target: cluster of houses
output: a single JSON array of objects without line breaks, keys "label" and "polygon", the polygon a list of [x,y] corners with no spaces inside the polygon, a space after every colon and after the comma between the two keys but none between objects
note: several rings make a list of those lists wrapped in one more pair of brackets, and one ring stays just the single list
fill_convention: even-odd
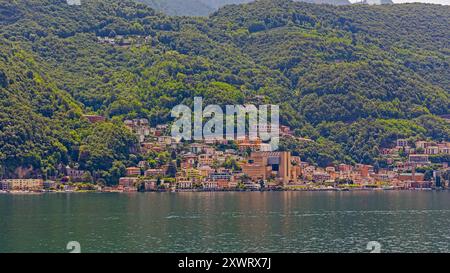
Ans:
[{"label": "cluster of houses", "polygon": [[[388,164],[393,165],[395,169],[402,170],[411,170],[416,167],[427,167],[432,165],[430,158],[437,156],[450,156],[450,142],[443,142],[439,143],[432,141],[424,141],[422,140],[414,142],[414,145],[410,145],[409,141],[405,139],[398,139],[395,147],[382,149],[381,152],[382,156],[386,159]],[[445,169],[448,162],[443,162],[442,167]],[[407,157],[409,160],[403,160],[402,157]]]},{"label": "cluster of houses", "polygon": [[[127,177],[122,177],[119,182],[119,190],[134,191],[138,189],[137,185],[141,185],[142,189],[150,191],[163,189],[182,190],[220,190],[253,189],[283,189],[336,187],[343,184],[350,185],[360,188],[378,188],[382,187],[403,189],[414,188],[430,188],[437,185],[443,186],[435,182],[442,172],[449,170],[447,162],[443,162],[437,171],[433,173],[432,179],[427,178],[424,173],[416,171],[422,167],[432,166],[429,156],[450,154],[450,142],[437,143],[426,141],[418,141],[410,145],[409,140],[399,139],[394,148],[382,150],[382,155],[390,163],[389,168],[381,168],[363,164],[350,165],[342,164],[321,168],[302,161],[300,157],[294,156],[288,151],[271,151],[269,145],[258,139],[252,141],[247,138],[238,139],[231,145],[225,140],[205,140],[201,142],[182,143],[167,135],[168,127],[164,124],[152,129],[147,120],[143,119],[125,121],[125,125],[139,137],[141,153],[145,155],[150,152],[176,151],[178,160],[174,160],[173,165],[177,167],[174,177],[168,177],[170,165],[166,164],[153,168],[146,168],[146,162],[140,162],[138,166],[127,168]],[[282,137],[294,137],[289,127],[281,126],[280,131]]]},{"label": "cluster of houses", "polygon": [[382,155],[395,155],[402,151],[407,154],[413,154],[432,155],[445,154],[450,155],[450,142],[445,142],[439,143],[432,141],[417,141],[414,143],[414,147],[411,146],[408,140],[404,139],[400,139],[396,141],[396,146],[393,148],[386,148],[382,150]]},{"label": "cluster of houses", "polygon": [[151,36],[131,35],[124,36],[122,35],[113,35],[104,37],[98,36],[97,39],[97,43],[102,44],[114,46],[126,48],[130,47],[132,45],[138,47],[144,44],[152,43],[152,41],[153,41]]},{"label": "cluster of houses", "polygon": [[[169,125],[161,125],[152,128],[147,119],[125,120],[124,125],[136,135],[139,141],[138,153],[145,159],[162,152],[172,153],[169,162],[151,164],[145,160],[127,168],[125,176],[120,178],[118,186],[101,188],[105,191],[185,191],[200,190],[205,191],[248,190],[341,189],[393,188],[398,189],[446,187],[442,174],[449,171],[448,162],[444,161],[437,164],[431,162],[430,157],[442,155],[450,155],[450,142],[439,143],[428,141],[418,141],[413,143],[404,139],[398,139],[393,148],[382,149],[381,155],[389,165],[383,167],[361,164],[352,165],[342,164],[321,168],[303,161],[299,156],[293,156],[290,151],[271,151],[270,146],[259,139],[251,140],[244,138],[230,142],[226,140],[206,140],[199,142],[183,142],[169,136]],[[0,190],[27,190],[32,191],[55,188],[55,182],[38,179],[8,179],[0,181]],[[74,166],[70,167],[61,165],[58,170],[64,174],[62,190],[74,190],[66,182],[85,182],[86,172]],[[281,138],[295,138],[289,127],[283,126],[280,128]],[[434,171],[430,177],[419,171],[432,166]],[[91,122],[102,122],[101,116],[85,116]],[[306,138],[301,141],[311,141]]]}]

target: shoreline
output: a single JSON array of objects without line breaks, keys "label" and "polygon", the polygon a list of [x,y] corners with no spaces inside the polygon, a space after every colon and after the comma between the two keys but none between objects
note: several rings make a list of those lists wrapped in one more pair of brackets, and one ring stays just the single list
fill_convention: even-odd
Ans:
[{"label": "shoreline", "polygon": [[125,194],[134,193],[185,193],[189,192],[198,193],[211,193],[234,192],[242,193],[251,192],[358,192],[365,191],[369,192],[402,191],[410,191],[417,192],[430,191],[434,192],[443,191],[448,191],[449,189],[416,188],[408,189],[386,189],[378,188],[374,189],[366,188],[356,188],[352,189],[297,189],[263,190],[203,190],[187,189],[169,190],[147,191],[142,192],[138,191],[8,191],[0,191],[0,195],[34,195],[51,194],[58,193],[71,194],[96,193],[100,194],[105,193],[127,193]]}]

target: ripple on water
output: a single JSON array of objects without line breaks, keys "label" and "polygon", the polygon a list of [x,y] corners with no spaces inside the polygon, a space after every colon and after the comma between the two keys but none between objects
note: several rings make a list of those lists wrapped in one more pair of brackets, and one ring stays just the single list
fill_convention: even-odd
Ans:
[{"label": "ripple on water", "polygon": [[411,192],[334,194],[326,193],[283,193],[234,194],[219,193],[204,195],[198,193],[137,195],[129,198],[113,198],[108,195],[62,195],[49,195],[35,200],[32,207],[27,200],[14,201],[7,195],[0,196],[2,221],[0,221],[0,252],[17,251],[64,251],[68,240],[78,240],[82,245],[83,251],[90,252],[304,252],[367,252],[366,248],[368,241],[378,241],[382,246],[382,252],[450,252],[450,192],[434,193]]}]

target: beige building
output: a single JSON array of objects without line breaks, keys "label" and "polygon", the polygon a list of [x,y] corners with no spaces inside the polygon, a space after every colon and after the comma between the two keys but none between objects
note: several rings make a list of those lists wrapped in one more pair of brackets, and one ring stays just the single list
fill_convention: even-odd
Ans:
[{"label": "beige building", "polygon": [[1,189],[4,190],[33,190],[31,191],[38,190],[43,190],[43,186],[44,182],[42,179],[6,179],[1,181]]},{"label": "beige building", "polygon": [[189,178],[182,176],[178,176],[176,179],[176,187],[180,189],[189,189],[193,187],[193,182]]}]

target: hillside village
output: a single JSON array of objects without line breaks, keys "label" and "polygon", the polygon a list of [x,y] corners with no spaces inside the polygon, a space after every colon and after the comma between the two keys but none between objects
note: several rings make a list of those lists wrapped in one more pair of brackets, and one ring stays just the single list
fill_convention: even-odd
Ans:
[{"label": "hillside village", "polygon": [[[449,137],[448,96],[445,54],[448,12],[446,7],[416,4],[375,7],[352,5],[351,9],[322,5],[262,0],[245,7],[227,6],[207,18],[168,18],[132,1],[112,1],[112,6],[103,6],[94,1],[89,6],[71,7],[50,1],[33,1],[34,5],[15,1],[5,6],[6,21],[2,29],[0,84],[3,92],[1,125],[0,178],[2,191],[122,191],[215,190],[336,190],[359,189],[427,189],[448,187]],[[284,124],[281,128],[282,140],[316,144],[293,149],[286,145],[279,151],[272,151],[267,143],[257,140],[178,142],[169,135],[168,112],[174,105],[186,102],[194,93],[219,104],[262,103],[276,103],[282,106]],[[59,19],[50,30],[46,21],[51,18]],[[10,16],[16,10],[23,10],[21,17]],[[130,132],[134,132],[140,142],[137,146]],[[111,12],[125,8],[129,12]],[[9,50],[14,44],[18,50]],[[384,2],[372,0],[364,3]]]},{"label": "hillside village", "polygon": [[[221,140],[205,140],[201,142],[192,142],[178,141],[169,135],[169,125],[165,124],[152,127],[147,119],[124,120],[124,125],[135,134],[139,142],[139,147],[129,147],[135,152],[154,160],[140,161],[136,166],[128,166],[116,186],[108,186],[97,183],[89,172],[78,168],[60,165],[59,174],[54,180],[34,179],[1,179],[0,190],[5,192],[26,191],[94,191],[118,192],[153,191],[215,191],[270,190],[345,190],[368,189],[441,189],[449,187],[450,171],[448,160],[450,153],[450,142],[437,142],[422,140],[412,143],[405,139],[398,139],[392,148],[384,148],[380,153],[387,163],[387,166],[375,166],[362,164],[350,165],[342,163],[321,168],[309,163],[305,162],[291,151],[271,151],[271,146],[258,139],[251,141],[247,138],[239,139],[235,141]],[[299,141],[313,141],[296,137],[288,126],[280,126],[281,139],[295,139]],[[89,115],[85,116],[91,123],[104,122],[105,118],[101,116]]]}]

